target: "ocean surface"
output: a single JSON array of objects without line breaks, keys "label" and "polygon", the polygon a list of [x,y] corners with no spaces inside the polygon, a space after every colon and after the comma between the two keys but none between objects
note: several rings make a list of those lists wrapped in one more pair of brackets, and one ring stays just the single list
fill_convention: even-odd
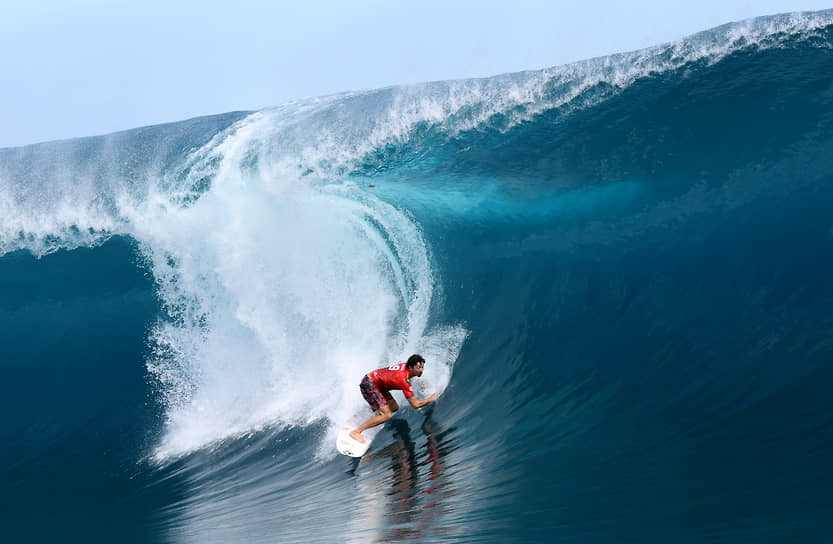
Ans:
[{"label": "ocean surface", "polygon": [[[0,540],[7,542],[325,543],[348,542],[804,543],[833,541],[833,54],[833,11],[773,16],[726,25],[654,48],[521,73],[347,93],[94,137],[0,150]],[[414,352],[428,360],[418,395],[441,392],[438,403],[419,411],[406,406],[378,433],[367,456],[357,461],[335,452],[334,434],[363,403],[357,386],[365,372],[403,360]]]}]

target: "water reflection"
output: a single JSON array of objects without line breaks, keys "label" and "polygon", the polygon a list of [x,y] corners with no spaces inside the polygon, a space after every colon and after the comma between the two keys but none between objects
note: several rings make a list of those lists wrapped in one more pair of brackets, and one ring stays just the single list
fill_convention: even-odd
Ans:
[{"label": "water reflection", "polygon": [[393,441],[382,448],[365,455],[356,468],[356,474],[360,479],[359,487],[364,498],[360,521],[364,529],[372,534],[368,540],[383,542],[454,536],[442,522],[450,507],[446,500],[456,494],[444,471],[443,459],[447,449],[443,447],[443,441],[450,432],[433,419],[433,411],[428,410],[419,428],[414,431],[405,419],[396,419],[389,421],[386,431],[392,432]]}]

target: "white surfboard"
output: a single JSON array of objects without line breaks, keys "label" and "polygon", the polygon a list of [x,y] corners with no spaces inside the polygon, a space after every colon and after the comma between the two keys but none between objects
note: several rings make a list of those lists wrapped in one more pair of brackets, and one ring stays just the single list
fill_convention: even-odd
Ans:
[{"label": "white surfboard", "polygon": [[366,453],[371,443],[372,439],[364,434],[365,442],[361,443],[353,439],[349,434],[352,428],[348,427],[344,427],[338,433],[336,443],[338,451],[342,454],[352,457],[360,457]]}]

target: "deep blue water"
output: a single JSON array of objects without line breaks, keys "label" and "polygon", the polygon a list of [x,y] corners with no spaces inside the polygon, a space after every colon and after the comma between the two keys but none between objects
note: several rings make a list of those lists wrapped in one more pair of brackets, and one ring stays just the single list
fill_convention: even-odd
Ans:
[{"label": "deep blue water", "polygon": [[[833,381],[833,284],[833,11],[772,17],[721,27],[661,47],[539,71],[354,93],[89,138],[0,150],[0,335],[3,394],[0,399],[0,514],[5,542],[240,542],[828,542],[833,534],[833,415],[828,400]],[[427,358],[424,392],[442,391],[438,404],[418,412],[406,407],[384,427],[361,462],[335,454],[334,429],[361,403],[357,384],[364,373],[414,352]]]}]

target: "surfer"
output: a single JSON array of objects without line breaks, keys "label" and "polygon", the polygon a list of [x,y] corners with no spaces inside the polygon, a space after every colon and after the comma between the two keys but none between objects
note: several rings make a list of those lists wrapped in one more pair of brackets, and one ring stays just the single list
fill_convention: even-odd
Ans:
[{"label": "surfer", "polygon": [[363,431],[388,421],[399,408],[398,404],[389,391],[396,389],[402,390],[406,398],[414,409],[418,409],[436,400],[436,393],[425,399],[421,400],[416,398],[411,385],[411,377],[422,377],[425,361],[421,355],[415,354],[409,357],[407,362],[376,370],[364,376],[360,386],[361,391],[364,398],[376,414],[358,427],[350,432],[350,437],[359,442],[364,443],[365,439],[360,435]]}]

